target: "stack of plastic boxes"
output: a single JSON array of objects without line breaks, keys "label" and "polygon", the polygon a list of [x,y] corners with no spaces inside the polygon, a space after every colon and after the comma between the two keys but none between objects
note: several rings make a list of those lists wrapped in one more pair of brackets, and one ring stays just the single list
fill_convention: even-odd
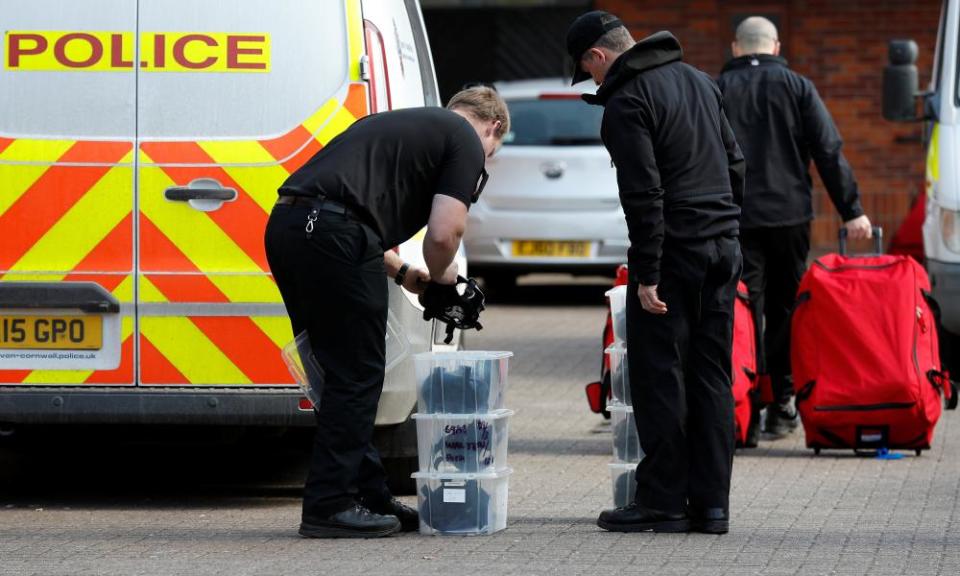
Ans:
[{"label": "stack of plastic boxes", "polygon": [[614,462],[610,464],[613,487],[613,499],[615,507],[621,507],[633,502],[636,489],[635,473],[637,465],[643,457],[633,412],[627,356],[626,327],[626,308],[627,286],[618,286],[606,293],[609,299],[613,324],[614,342],[605,352],[608,356],[611,376],[611,389],[612,399],[608,409],[611,414]]},{"label": "stack of plastic boxes", "polygon": [[412,416],[417,422],[419,472],[412,474],[417,483],[420,518],[420,532],[424,534],[456,534],[463,535],[490,534],[506,528],[509,474],[513,471],[507,466],[508,422],[513,412],[504,408],[510,352],[469,351],[418,354],[414,357],[418,387],[418,412]]}]

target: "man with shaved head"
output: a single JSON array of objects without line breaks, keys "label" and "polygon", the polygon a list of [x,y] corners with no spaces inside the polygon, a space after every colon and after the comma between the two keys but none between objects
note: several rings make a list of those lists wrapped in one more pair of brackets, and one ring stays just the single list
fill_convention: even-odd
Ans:
[{"label": "man with shaved head", "polygon": [[812,187],[809,165],[812,158],[830,197],[851,238],[871,238],[871,223],[861,208],[858,188],[850,166],[842,153],[841,136],[812,82],[788,68],[786,60],[780,56],[780,43],[776,26],[766,18],[756,16],[745,19],[737,28],[732,50],[734,58],[726,64],[718,81],[723,94],[725,111],[747,162],[746,188],[742,209],[740,237],[744,263],[743,276],[758,314],[765,315],[765,332],[761,342],[761,366],[770,377],[775,402],[767,408],[764,431],[778,437],[788,435],[798,424],[797,412],[793,405],[789,347],[790,317],[801,277],[805,271],[810,244],[810,223],[813,218]]}]

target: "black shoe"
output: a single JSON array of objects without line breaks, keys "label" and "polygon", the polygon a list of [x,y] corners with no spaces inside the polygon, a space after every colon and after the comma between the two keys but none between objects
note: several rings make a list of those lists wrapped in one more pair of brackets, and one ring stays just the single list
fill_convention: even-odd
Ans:
[{"label": "black shoe", "polygon": [[797,428],[799,423],[799,418],[797,409],[789,402],[768,406],[766,410],[766,417],[764,423],[763,432],[778,438],[782,438],[787,436]]},{"label": "black shoe", "polygon": [[641,532],[648,531],[666,533],[673,533],[688,532],[690,528],[690,522],[686,515],[681,513],[670,513],[641,507],[635,504],[630,505],[612,510],[606,510],[601,513],[597,521],[598,526],[608,531],[623,532]]},{"label": "black shoe", "polygon": [[748,448],[755,448],[758,446],[760,437],[760,430],[759,415],[757,414],[752,417],[748,426],[747,433],[744,441],[741,447]]},{"label": "black shoe", "polygon": [[384,501],[376,502],[370,499],[361,499],[361,503],[374,513],[394,516],[398,518],[401,524],[401,531],[406,532],[418,531],[420,522],[418,511],[406,505],[394,497],[391,497]]},{"label": "black shoe", "polygon": [[755,448],[759,445],[761,422],[761,413],[759,399],[757,393],[752,393],[749,399],[751,406],[751,414],[745,439],[743,443],[743,447],[748,448]]},{"label": "black shoe", "polygon": [[696,509],[689,512],[692,531],[710,534],[726,534],[729,530],[729,515],[728,511],[722,508],[708,508],[704,509]]},{"label": "black shoe", "polygon": [[304,537],[313,538],[373,538],[387,536],[399,531],[401,527],[400,521],[394,516],[373,513],[363,506],[357,504],[352,507],[322,519],[315,519],[303,520],[300,525],[299,534]]}]

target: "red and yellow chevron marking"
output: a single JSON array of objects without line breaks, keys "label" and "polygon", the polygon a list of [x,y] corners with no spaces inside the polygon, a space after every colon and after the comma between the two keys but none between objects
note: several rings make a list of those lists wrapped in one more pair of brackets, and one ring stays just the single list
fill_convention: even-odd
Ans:
[{"label": "red and yellow chevron marking", "polygon": [[[0,246],[0,281],[96,281],[125,304],[133,302],[133,142],[99,141],[40,140],[0,138],[0,230],[4,230],[4,239]],[[9,383],[69,385],[84,384],[134,384],[133,317],[122,317],[122,361],[118,369],[106,371],[80,370],[0,370],[0,382]]]},{"label": "red and yellow chevron marking", "polygon": [[[140,269],[139,301],[143,303],[278,303],[282,301],[267,264],[263,246],[263,231],[280,183],[356,119],[367,114],[367,95],[364,83],[349,84],[344,100],[330,99],[308,119],[283,136],[261,141],[144,142],[140,145],[139,204]],[[131,142],[0,139],[0,229],[13,231],[0,246],[0,281],[96,281],[115,294],[122,303],[133,303],[133,152]],[[212,385],[251,385],[292,384],[292,380],[280,357],[280,348],[293,339],[288,318],[271,316],[142,316],[140,324],[140,382],[147,385],[207,384]],[[122,359],[119,369],[106,371],[70,370],[0,371],[0,382],[29,384],[84,385],[134,384],[134,318],[122,318]],[[165,200],[162,190],[200,178],[213,178],[238,192],[237,199],[212,212],[202,212]],[[360,10],[356,2],[348,2],[357,18]]]},{"label": "red and yellow chevron marking", "polygon": [[[294,170],[367,111],[365,85],[351,84],[342,103],[333,98],[299,126],[277,139],[252,141],[146,142],[140,146],[140,212],[139,216],[141,277],[140,302],[148,303],[278,304],[282,301],[267,264],[263,246],[263,232],[279,186]],[[293,383],[280,357],[280,349],[293,338],[286,317],[206,316],[142,316],[140,380],[144,385],[261,385]],[[210,213],[166,201],[161,192],[172,185],[185,185],[198,178],[212,178],[238,192],[237,199]]]},{"label": "red and yellow chevron marking", "polygon": [[[141,356],[140,382],[145,385],[171,385],[194,384],[221,385],[249,385],[292,384],[292,379],[280,357],[280,349],[293,338],[288,319],[283,317],[210,316],[143,316],[141,320]],[[168,302],[167,295],[149,278],[143,277],[140,286],[142,299],[151,302]]]},{"label": "red and yellow chevron marking", "polygon": [[[128,142],[46,142],[38,145],[35,141],[18,140],[11,143],[0,155],[0,181],[5,183],[0,192],[0,229],[5,231],[0,250],[0,281],[13,273],[42,271],[57,272],[91,271],[100,272],[131,272],[133,243],[123,241],[132,237],[129,233],[111,233],[130,216],[133,206],[132,144]],[[94,249],[111,253],[109,260],[85,260]],[[25,161],[50,163],[37,165],[18,164]],[[91,265],[102,265],[104,268],[87,268]]]}]

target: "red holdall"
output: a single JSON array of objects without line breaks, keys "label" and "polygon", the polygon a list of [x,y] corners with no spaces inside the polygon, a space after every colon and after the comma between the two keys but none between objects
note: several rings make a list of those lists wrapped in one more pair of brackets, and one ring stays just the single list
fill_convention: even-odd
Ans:
[{"label": "red holdall", "polygon": [[734,322],[732,368],[732,390],[734,401],[735,431],[737,444],[745,447],[753,409],[752,406],[758,381],[757,374],[757,358],[755,325],[746,284],[739,282],[734,307]]},{"label": "red holdall", "polygon": [[801,280],[792,322],[791,358],[796,402],[806,434],[806,444],[818,452],[823,448],[877,449],[891,448],[922,450],[930,448],[936,423],[941,415],[941,393],[949,399],[952,385],[941,368],[935,316],[926,272],[915,260],[906,256],[884,255],[853,257],[832,253],[815,261]]},{"label": "red holdall", "polygon": [[[609,418],[609,413],[606,409],[608,403],[607,401],[611,396],[611,368],[608,355],[602,352],[601,371],[601,380],[587,384],[585,390],[591,411],[598,414],[603,414],[605,418]],[[607,350],[614,342],[613,318],[610,312],[608,303],[607,317],[602,336],[602,351]],[[620,265],[617,270],[614,287],[628,284],[628,269],[626,265]]]}]

